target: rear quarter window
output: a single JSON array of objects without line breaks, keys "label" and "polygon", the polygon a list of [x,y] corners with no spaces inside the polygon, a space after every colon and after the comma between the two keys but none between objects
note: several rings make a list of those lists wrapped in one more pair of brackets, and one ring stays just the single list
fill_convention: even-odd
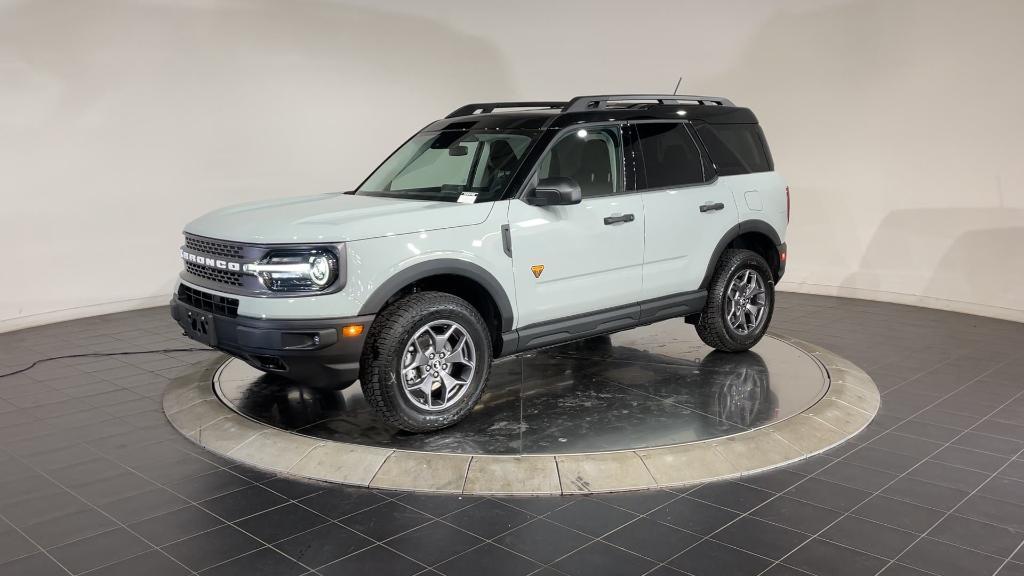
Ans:
[{"label": "rear quarter window", "polygon": [[697,123],[696,130],[721,176],[773,171],[773,163],[761,130],[758,124],[717,124]]}]

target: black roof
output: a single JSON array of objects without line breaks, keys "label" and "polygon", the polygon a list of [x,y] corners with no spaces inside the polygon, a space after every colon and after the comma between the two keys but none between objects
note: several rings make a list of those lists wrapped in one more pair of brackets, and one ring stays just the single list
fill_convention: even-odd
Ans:
[{"label": "black roof", "polygon": [[460,107],[446,117],[427,126],[424,130],[467,129],[558,129],[580,123],[603,121],[674,119],[700,120],[715,124],[758,123],[755,115],[748,108],[738,107],[728,100],[720,97],[669,95],[610,95],[606,96],[579,96],[568,102],[548,101],[474,103]]}]

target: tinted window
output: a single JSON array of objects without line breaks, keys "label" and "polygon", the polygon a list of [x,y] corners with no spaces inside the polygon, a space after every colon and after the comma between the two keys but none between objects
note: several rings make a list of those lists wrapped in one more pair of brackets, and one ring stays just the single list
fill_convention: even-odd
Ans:
[{"label": "tinted window", "polygon": [[688,185],[705,182],[705,173],[700,152],[684,123],[641,123],[636,125],[645,168],[647,188],[657,188]]},{"label": "tinted window", "polygon": [[563,136],[544,156],[540,161],[537,175],[540,180],[549,177],[571,177],[580,185],[583,198],[613,194],[622,190],[622,148],[618,129],[614,127],[589,127],[571,132]]},{"label": "tinted window", "polygon": [[755,124],[726,124],[712,125],[703,123],[697,125],[697,131],[718,169],[718,173],[723,176],[756,172],[772,171],[772,163],[763,142],[759,126]]}]

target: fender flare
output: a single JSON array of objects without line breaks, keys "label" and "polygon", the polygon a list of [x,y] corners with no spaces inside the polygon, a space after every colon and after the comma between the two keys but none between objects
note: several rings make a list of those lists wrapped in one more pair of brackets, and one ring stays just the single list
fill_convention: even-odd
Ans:
[{"label": "fender flare", "polygon": [[514,312],[509,298],[503,286],[492,274],[482,267],[469,261],[453,258],[439,258],[418,263],[403,269],[388,278],[370,294],[359,310],[360,315],[377,314],[395,293],[412,283],[427,277],[446,274],[464,277],[483,286],[497,306],[502,318],[501,332],[506,332],[512,329],[514,322]]},{"label": "fender flare", "polygon": [[728,244],[744,233],[755,232],[763,234],[769,238],[777,248],[782,242],[777,231],[767,221],[753,219],[740,222],[728,230],[719,241],[708,263],[705,275],[700,285],[700,289],[706,290],[709,285],[718,261]]}]

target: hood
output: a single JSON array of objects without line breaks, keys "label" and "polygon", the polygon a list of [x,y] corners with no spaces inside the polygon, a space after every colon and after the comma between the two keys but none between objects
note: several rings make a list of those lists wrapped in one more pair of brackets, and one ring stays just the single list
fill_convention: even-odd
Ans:
[{"label": "hood", "polygon": [[218,239],[261,244],[343,242],[477,224],[484,221],[494,203],[471,204],[387,198],[336,193],[241,204],[213,211],[189,223],[185,228],[187,233]]}]

